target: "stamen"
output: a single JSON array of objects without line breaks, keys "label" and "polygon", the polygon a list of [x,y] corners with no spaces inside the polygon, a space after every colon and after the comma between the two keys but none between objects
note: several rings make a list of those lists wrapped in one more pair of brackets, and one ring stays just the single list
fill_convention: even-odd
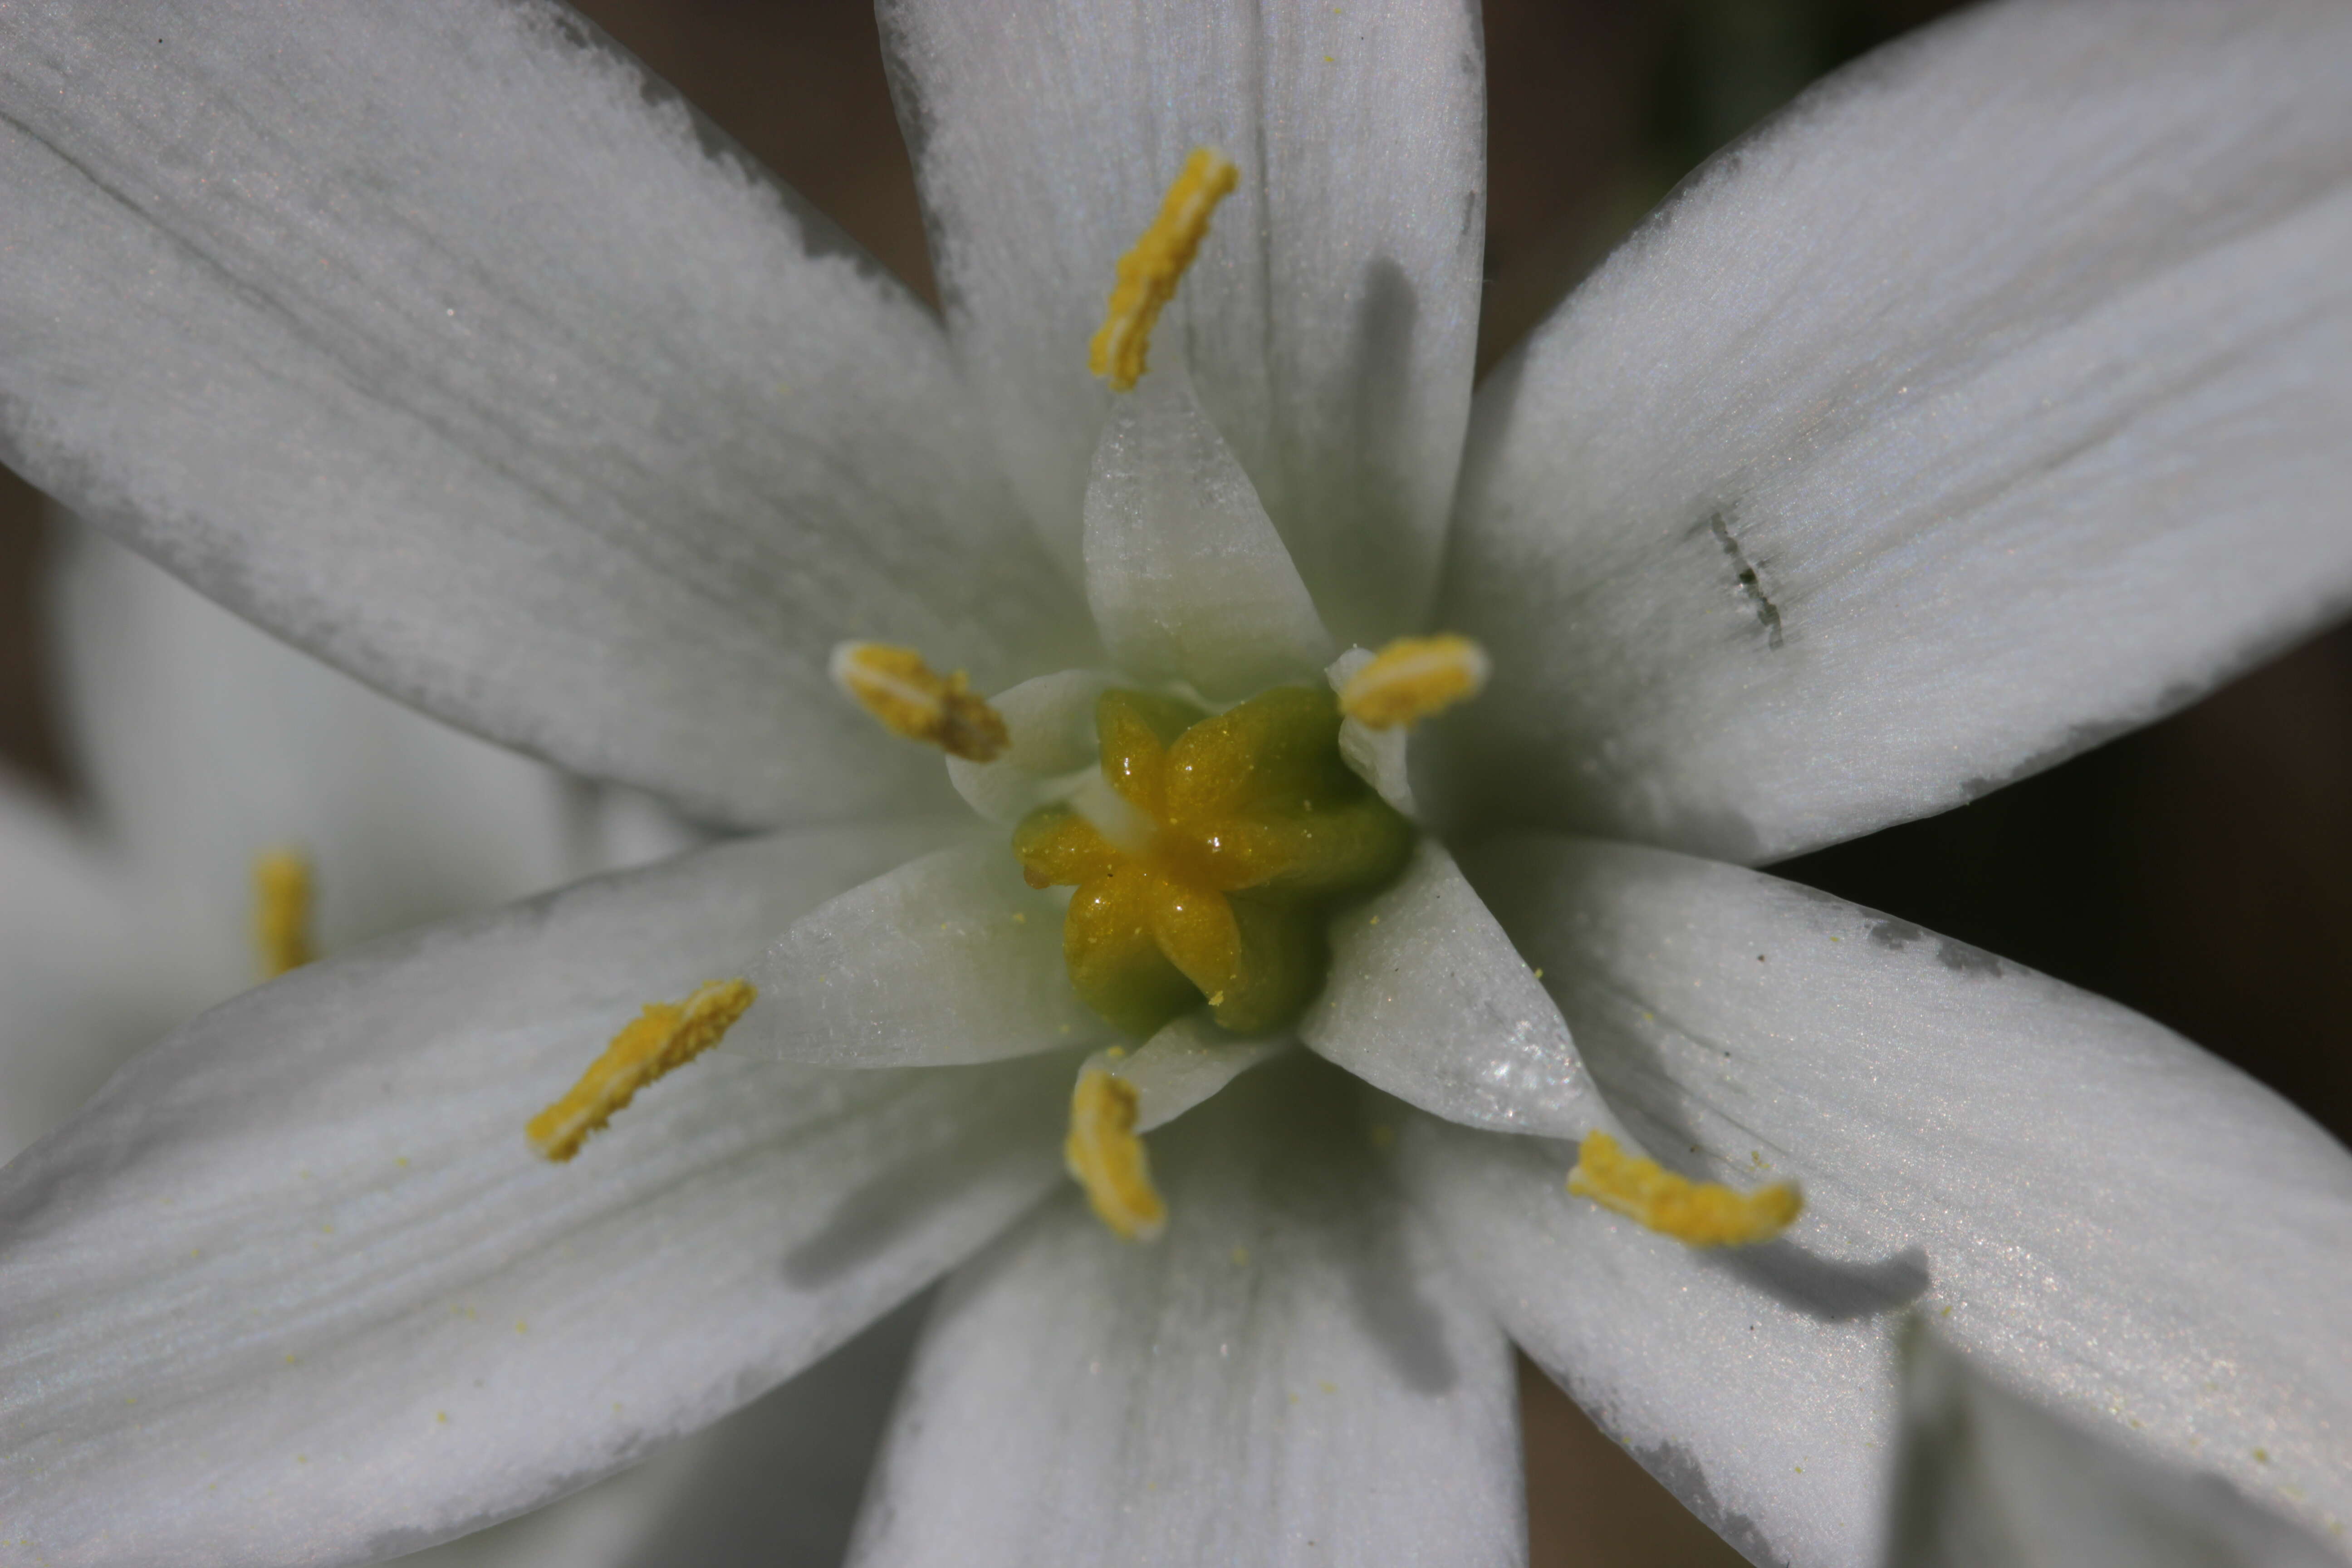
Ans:
[{"label": "stamen", "polygon": [[1403,637],[1391,642],[1345,683],[1339,696],[1343,713],[1375,730],[1411,725],[1478,694],[1492,668],[1483,649],[1469,638],[1450,633],[1423,637]]},{"label": "stamen", "polygon": [[309,933],[312,889],[311,868],[307,858],[297,850],[283,847],[257,856],[252,867],[256,896],[253,933],[258,968],[265,979],[274,979],[310,963],[314,955]]},{"label": "stamen", "polygon": [[1628,1154],[1610,1134],[1593,1131],[1583,1139],[1578,1163],[1568,1178],[1567,1190],[1633,1219],[1653,1230],[1696,1247],[1741,1246],[1774,1239],[1798,1217],[1803,1205],[1794,1184],[1779,1184],[1745,1194],[1719,1184],[1697,1184],[1664,1169],[1653,1160]]},{"label": "stamen", "polygon": [[971,692],[963,670],[941,678],[912,648],[872,643],[848,642],[835,647],[830,670],[836,684],[888,730],[904,738],[938,745],[950,755],[977,763],[990,762],[1005,751],[1010,742],[1003,720],[987,701]]},{"label": "stamen", "polygon": [[1140,1100],[1133,1085],[1098,1068],[1082,1068],[1073,1092],[1069,1130],[1065,1147],[1066,1166],[1085,1190],[1095,1215],[1121,1239],[1152,1241],[1162,1233],[1166,1217],[1165,1205],[1150,1179],[1147,1152],[1135,1130]]},{"label": "stamen", "polygon": [[1118,263],[1115,285],[1109,296],[1104,323],[1090,342],[1089,363],[1094,374],[1107,378],[1114,391],[1129,392],[1145,373],[1150,332],[1206,234],[1213,209],[1239,183],[1237,165],[1210,147],[1195,148],[1170,188],[1158,216]]},{"label": "stamen", "polygon": [[532,1119],[525,1131],[534,1151],[552,1163],[569,1162],[590,1135],[604,1127],[642,1089],[718,1044],[757,997],[756,989],[745,979],[705,983],[682,1004],[652,1003],[613,1039],[605,1050],[562,1098]]}]

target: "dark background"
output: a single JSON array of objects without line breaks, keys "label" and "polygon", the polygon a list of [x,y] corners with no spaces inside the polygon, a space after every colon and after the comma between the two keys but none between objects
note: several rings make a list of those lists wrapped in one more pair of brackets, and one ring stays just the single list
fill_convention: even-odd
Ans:
[{"label": "dark background", "polygon": [[[1960,810],[1788,863],[1777,870],[2032,965],[2161,1019],[2292,1098],[2342,1139],[2352,1132],[2352,628],[2338,628],[2170,719]],[[1531,328],[1585,269],[1688,169],[1825,69],[1948,8],[1922,0],[1486,0],[1491,173],[1482,369]],[[932,293],[910,170],[892,118],[868,0],[574,0],[919,291]],[[1737,1564],[1738,1557],[1698,1526],[1537,1373],[1523,1366],[1532,1547],[1538,1564]],[[36,493],[0,470],[0,761],[71,800],[45,680],[36,581],[44,543]]]}]

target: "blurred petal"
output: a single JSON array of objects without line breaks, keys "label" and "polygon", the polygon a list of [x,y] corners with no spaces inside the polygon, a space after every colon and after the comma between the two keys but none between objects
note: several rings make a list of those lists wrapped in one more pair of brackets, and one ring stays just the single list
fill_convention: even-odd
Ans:
[{"label": "blurred petal", "polygon": [[996,1232],[1052,1184],[1068,1061],[981,1071],[840,1075],[714,1058],[650,1089],[568,1167],[547,1166],[525,1150],[521,1123],[566,1087],[638,1005],[740,969],[766,931],[938,836],[908,828],[800,835],[730,846],[311,966],[205,1016],[124,1071],[79,1117],[9,1167],[0,1189],[0,1512],[40,1561],[61,1564],[341,1564],[423,1546],[544,1501],[719,1415],[823,1354]]},{"label": "blurred petal", "polygon": [[2149,1451],[2220,1472],[2250,1493],[2314,1523],[2352,1512],[2352,1373],[2341,1352],[2341,1303],[2352,1291],[2352,1157],[2279,1098],[2149,1021],[2044,977],[1797,885],[1663,852],[1567,840],[1498,843],[1466,862],[1480,889],[1559,999],[1587,1061],[1617,1112],[1666,1163],[1718,1181],[1800,1181],[1808,1209],[1783,1242],[1729,1253],[1696,1254],[1564,1194],[1559,1147],[1415,1123],[1403,1142],[1409,1170],[1516,1339],[1696,1511],[1749,1554],[1801,1563],[1860,1562],[1875,1551],[1896,1418],[1892,1310],[1915,1300],[1955,1343],[2079,1423],[2131,1429]]},{"label": "blurred petal", "polygon": [[1557,1006],[1443,847],[1424,837],[1397,884],[1333,921],[1330,977],[1298,1027],[1311,1049],[1389,1093],[1465,1126],[1574,1138],[1597,1126],[1613,1128]]},{"label": "blurred petal", "polygon": [[1330,660],[1335,651],[1298,572],[1232,451],[1201,411],[1180,358],[1170,362],[1114,404],[1097,449],[1085,501],[1083,552],[1088,602],[1108,655],[1123,671],[1142,679],[1184,679],[1210,699],[1242,699],[1273,684],[1311,675]]},{"label": "blurred petal", "polygon": [[134,886],[119,863],[71,826],[56,809],[5,775],[0,775],[0,1165],[79,1106],[133,1050],[152,1038],[158,1016],[152,955],[139,941],[140,921]]},{"label": "blurred petal", "polygon": [[1387,0],[1333,6],[1265,7],[1216,0],[1023,0],[978,7],[957,0],[887,0],[880,12],[958,349],[1006,466],[1048,542],[1076,569],[1082,494],[1108,399],[1086,364],[1120,256],[1140,234],[1192,148],[1215,146],[1243,170],[1154,341],[1155,364],[1186,359],[1206,413],[1236,453],[1333,631],[1375,643],[1425,612],[1454,481],[1470,384],[1483,238],[1483,71],[1476,11],[1465,4]]},{"label": "blurred petal", "polygon": [[994,683],[1028,672],[1084,624],[997,478],[935,324],[916,302],[601,36],[548,1],[58,0],[0,22],[0,177],[11,195],[0,230],[0,448],[27,478],[276,634],[443,718],[583,772],[658,789],[706,814],[748,822],[855,812],[937,794],[936,773],[840,702],[824,673],[827,649],[852,635],[913,643]]},{"label": "blurred petal", "polygon": [[261,634],[85,526],[61,528],[56,610],[67,719],[110,843],[137,871],[146,915],[184,991],[182,1020],[255,983],[248,916],[254,858],[278,846],[300,847],[315,863],[319,892],[313,937],[322,951],[340,951],[394,930],[501,904],[602,867],[575,865],[570,783],[551,770],[422,717]]},{"label": "blurred petal", "polygon": [[1478,737],[1472,772],[1518,816],[1738,859],[1765,860],[1949,807],[2169,710],[2351,606],[2352,340],[2352,10],[2326,0],[2072,2],[1974,8],[1838,76],[1694,179],[1480,391],[1444,623],[1480,638],[1495,658],[1494,685],[1461,721]]},{"label": "blurred petal", "polygon": [[1885,1562],[1888,1568],[2339,1568],[2344,1558],[2291,1522],[2251,1500],[2219,1477],[2151,1460],[2112,1427],[2095,1430],[2065,1421],[1981,1375],[1974,1365],[1922,1331],[1906,1335],[1903,1436],[1898,1455],[1896,1518]]},{"label": "blurred petal", "polygon": [[861,1568],[908,1563],[1026,1564],[1520,1563],[1525,1549],[1515,1389],[1508,1348],[1461,1290],[1367,1159],[1350,1088],[1337,1075],[1298,1058],[1250,1077],[1152,1142],[1171,1215],[1168,1234],[1148,1247],[1116,1240],[1070,1195],[954,1277],[925,1336],[868,1500],[852,1561]]},{"label": "blurred petal", "polygon": [[881,1438],[927,1298],[901,1308],[781,1387],[715,1424],[663,1447],[649,1460],[534,1513],[399,1560],[402,1568],[664,1568],[681,1563],[710,1568],[833,1568],[846,1549],[866,1473]]},{"label": "blurred petal", "polygon": [[1063,897],[1030,888],[1003,839],[991,835],[985,841],[937,851],[841,894],[793,922],[748,972],[765,999],[730,1039],[730,1047],[782,1061],[837,1068],[881,1068],[973,1063],[1092,1043],[1114,1032],[1076,996],[1063,953]]}]

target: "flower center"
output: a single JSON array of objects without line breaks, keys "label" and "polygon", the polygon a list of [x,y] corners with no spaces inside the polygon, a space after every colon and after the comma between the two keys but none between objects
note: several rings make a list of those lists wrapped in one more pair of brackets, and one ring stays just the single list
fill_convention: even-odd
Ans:
[{"label": "flower center", "polygon": [[1324,927],[1332,904],[1373,891],[1400,871],[1411,848],[1412,828],[1343,763],[1338,746],[1342,714],[1328,690],[1279,686],[1214,717],[1176,697],[1124,689],[1105,692],[1096,705],[1103,778],[1112,794],[1110,808],[1051,804],[1030,814],[1014,831],[1013,849],[1032,887],[1076,887],[1064,925],[1064,950],[1074,987],[1091,1008],[1121,1030],[1142,1038],[1205,1002],[1218,1026],[1238,1034],[1262,1034],[1291,1024],[1321,984],[1328,961]]},{"label": "flower center", "polygon": [[[1337,906],[1375,892],[1402,871],[1413,847],[1404,731],[1479,691],[1489,668],[1482,649],[1460,636],[1402,637],[1379,652],[1351,649],[1324,672],[1331,684],[1277,684],[1220,711],[1196,700],[1202,689],[1226,697],[1329,658],[1329,639],[1264,512],[1201,507],[1143,486],[1144,507],[1107,506],[1102,561],[1088,532],[1087,586],[1105,643],[1138,674],[1181,679],[1117,686],[1084,670],[1041,678],[1003,695],[1006,713],[972,691],[964,673],[937,674],[914,649],[874,643],[842,644],[831,662],[835,683],[894,734],[940,747],[958,789],[992,821],[1014,823],[1011,847],[1031,888],[1072,887],[1062,931],[1063,960],[1078,997],[1142,1048],[1109,1047],[1081,1067],[1074,1088],[1064,1160],[1100,1220],[1121,1238],[1150,1241],[1167,1222],[1141,1134],[1289,1043],[1286,1034],[1327,980],[1329,921]],[[1202,147],[1189,157],[1149,227],[1121,260],[1089,364],[1115,393],[1131,393],[1145,374],[1151,332],[1239,174],[1231,160]],[[565,1096],[529,1124],[531,1145],[549,1160],[565,1161],[644,1086],[716,1044],[756,998],[746,980],[709,983],[682,1004],[648,1005]],[[1769,1240],[1794,1219],[1801,1201],[1785,1184],[1746,1194],[1679,1177],[1597,1129],[1584,1138],[1568,1190],[1696,1247]],[[1130,443],[1143,422],[1160,421],[1172,439],[1138,447],[1194,488],[1215,492],[1219,461],[1250,489],[1176,371],[1171,402],[1129,404]],[[1255,617],[1267,623],[1273,668],[1219,655]],[[1184,616],[1160,614],[1156,593],[1197,614],[1203,580],[1215,604],[1190,637],[1168,633]],[[1233,566],[1271,555],[1291,573],[1287,585]],[[1092,700],[1097,765],[1087,766],[1081,716]]]}]

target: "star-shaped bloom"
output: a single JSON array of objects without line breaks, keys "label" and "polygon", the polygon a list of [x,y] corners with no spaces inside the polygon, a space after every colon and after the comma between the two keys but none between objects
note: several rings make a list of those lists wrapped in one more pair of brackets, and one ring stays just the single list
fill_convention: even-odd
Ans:
[{"label": "star-shaped bloom", "polygon": [[[864,1508],[856,1562],[1513,1562],[1522,1551],[1509,1343],[1516,1341],[1709,1522],[1759,1561],[1856,1563],[1874,1552],[1898,1407],[1895,1308],[2120,1447],[2212,1473],[2322,1531],[2352,1511],[2352,1388],[2336,1322],[2352,1266],[2352,1158],[2280,1100],[2149,1022],[1949,942],[1743,868],[1958,802],[2179,703],[2352,601],[2347,470],[2352,18],[2332,4],[2006,4],[1969,13],[1836,78],[1689,183],[1472,397],[1481,213],[1479,39],[1461,6],[885,3],[882,16],[950,306],[940,323],[590,29],[542,0],[84,0],[0,15],[4,427],[16,465],[234,608],[440,717],[764,835],[303,969],[181,1030],[10,1171],[0,1192],[0,1561],[336,1563],[417,1546],[530,1506],[740,1405],[949,1270]],[[1376,887],[1291,831],[1372,795],[1406,825],[1402,867]],[[564,1165],[523,1145],[609,1039],[579,1126],[644,1091]],[[1221,976],[1307,979],[1248,1037],[1219,1026]],[[1297,713],[1244,745],[1192,739],[1288,689],[1357,726]],[[1414,714],[1488,670],[1485,694],[1402,741],[1379,690]],[[835,678],[893,726],[964,752],[948,771],[845,700]],[[1303,920],[1289,879],[1328,863],[1335,901]],[[1225,835],[1282,849],[1228,876]]]}]

